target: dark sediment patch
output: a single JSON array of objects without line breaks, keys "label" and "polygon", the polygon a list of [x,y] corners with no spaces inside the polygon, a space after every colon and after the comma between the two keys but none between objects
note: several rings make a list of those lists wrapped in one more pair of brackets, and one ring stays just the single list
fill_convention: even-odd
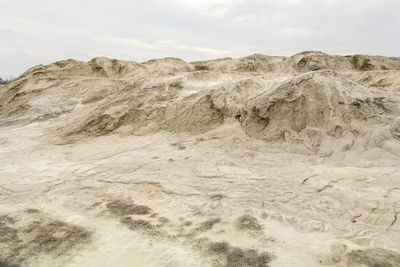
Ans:
[{"label": "dark sediment patch", "polygon": [[162,231],[161,231],[160,227],[162,227],[162,225],[153,225],[150,221],[139,219],[133,219],[130,217],[124,217],[119,220],[131,230],[137,231],[150,235],[154,237],[160,237],[164,238],[169,236],[168,234]]},{"label": "dark sediment patch", "polygon": [[[188,234],[185,236],[189,237],[193,237],[201,233],[211,230],[214,226],[216,224],[221,222],[221,219],[217,217],[218,218],[212,218],[201,223],[196,227]],[[184,222],[183,226],[189,226],[193,224],[190,222]]]},{"label": "dark sediment patch", "polygon": [[228,253],[230,246],[227,242],[213,242],[209,244],[209,251],[214,254],[224,254]]},{"label": "dark sediment patch", "polygon": [[235,222],[235,226],[240,230],[261,231],[262,230],[262,226],[260,225],[255,217],[248,215],[241,215],[243,216],[238,217]]},{"label": "dark sediment patch", "polygon": [[120,222],[127,226],[130,230],[139,231],[147,234],[154,235],[162,235],[158,228],[164,224],[168,222],[168,219],[160,216],[158,224],[152,224],[151,220],[137,219],[134,218],[135,215],[149,215],[149,218],[155,218],[159,215],[157,213],[153,213],[152,209],[147,206],[143,205],[137,205],[132,202],[130,202],[123,200],[116,200],[109,203],[106,206],[110,212],[120,218]]},{"label": "dark sediment patch", "polygon": [[193,225],[192,224],[194,223],[190,221],[185,221],[181,224],[186,227]]},{"label": "dark sediment patch", "polygon": [[13,264],[13,260],[18,254],[18,250],[20,249],[22,241],[18,235],[18,230],[14,227],[15,219],[7,215],[0,216],[0,266],[9,266]]},{"label": "dark sediment patch", "polygon": [[361,264],[370,267],[393,267],[400,266],[400,253],[390,250],[379,248],[374,249],[370,249],[350,251],[347,255],[347,261],[349,266],[357,266]]},{"label": "dark sediment patch", "polygon": [[22,265],[12,263],[8,263],[0,260],[0,267],[19,267]]},{"label": "dark sediment patch", "polygon": [[208,253],[220,257],[224,262],[220,265],[230,267],[263,267],[270,266],[267,264],[275,258],[270,253],[264,252],[259,253],[257,250],[251,249],[243,249],[236,247],[232,247],[226,242],[211,242],[208,246]]},{"label": "dark sediment patch", "polygon": [[36,234],[31,242],[34,245],[33,250],[40,252],[47,252],[57,251],[60,255],[74,247],[77,244],[85,242],[89,240],[90,233],[81,227],[56,220],[48,223],[42,224],[36,228]]},{"label": "dark sediment patch", "polygon": [[37,214],[41,212],[37,209],[31,208],[27,209],[26,208],[25,212],[31,214]]},{"label": "dark sediment patch", "polygon": [[196,231],[202,232],[207,231],[212,229],[214,225],[221,222],[221,219],[219,218],[213,218],[211,219],[206,221],[200,224],[195,230]]},{"label": "dark sediment patch", "polygon": [[68,254],[72,249],[76,248],[81,244],[87,243],[90,239],[91,233],[83,228],[78,226],[69,224],[58,220],[54,220],[41,216],[38,219],[39,210],[30,216],[35,215],[34,219],[26,216],[24,217],[28,222],[20,222],[13,217],[6,215],[0,216],[0,266],[14,266],[25,265],[30,258],[45,254],[50,255],[55,257]]},{"label": "dark sediment patch", "polygon": [[122,200],[118,200],[111,202],[106,205],[109,211],[115,215],[121,216],[132,215],[146,215],[152,212],[152,209],[147,206],[143,205],[137,205],[133,203],[129,203]]},{"label": "dark sediment patch", "polygon": [[164,217],[160,217],[158,220],[160,223],[165,224],[169,222],[169,220],[168,219]]},{"label": "dark sediment patch", "polygon": [[4,224],[5,223],[9,223],[11,224],[15,223],[16,220],[13,218],[7,215],[3,215],[1,216],[0,217],[0,223]]},{"label": "dark sediment patch", "polygon": [[155,230],[155,226],[153,226],[149,221],[138,219],[140,220],[136,220],[129,217],[125,217],[121,219],[121,221],[122,223],[127,225],[131,230],[143,230],[150,231]]}]

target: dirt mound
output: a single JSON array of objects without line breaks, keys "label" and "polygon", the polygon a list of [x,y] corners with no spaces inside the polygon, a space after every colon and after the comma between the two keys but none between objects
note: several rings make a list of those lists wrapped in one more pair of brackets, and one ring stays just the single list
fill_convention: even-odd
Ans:
[{"label": "dirt mound", "polygon": [[146,72],[146,67],[141,64],[135,62],[104,58],[94,58],[88,62],[84,62],[71,59],[59,61],[46,66],[38,66],[25,73],[23,76],[39,76],[74,77],[94,77],[117,78],[127,78],[136,76]]},{"label": "dirt mound", "polygon": [[291,57],[291,66],[295,69],[300,72],[305,72],[309,71],[322,70],[326,69],[338,71],[359,71],[384,70],[400,70],[400,66],[399,62],[394,59],[385,57],[375,56],[358,55],[340,56],[332,56],[321,52],[307,51],[295,55]]},{"label": "dirt mound", "polygon": [[[331,143],[336,143],[336,147],[332,149],[340,149],[345,150],[348,142],[354,142],[365,137],[370,138],[376,129],[380,127],[380,135],[384,135],[388,139],[395,137],[396,135],[391,136],[390,125],[394,123],[400,112],[398,104],[400,100],[398,95],[386,93],[376,89],[359,85],[352,82],[332,71],[321,71],[308,73],[290,79],[274,88],[248,100],[240,116],[240,121],[245,132],[251,136],[269,141],[282,141],[297,144],[301,143],[309,150],[315,153],[322,151],[326,153],[331,153]],[[341,140],[346,140],[343,144]]]},{"label": "dirt mound", "polygon": [[395,91],[400,92],[400,72],[395,70],[391,71],[384,71],[379,71],[355,72],[353,72],[346,74],[346,77],[356,82],[364,85],[381,89],[391,91]]},{"label": "dirt mound", "polygon": [[240,59],[238,62],[235,70],[238,71],[262,72],[284,72],[288,70],[287,68],[288,58],[284,57],[268,56],[260,54],[256,54]]},{"label": "dirt mound", "polygon": [[232,66],[236,60],[231,58],[220,58],[222,59],[218,59],[206,61],[201,61],[191,62],[191,65],[194,66],[195,70],[198,71],[206,70],[221,71],[230,71],[233,69]]},{"label": "dirt mound", "polygon": [[341,72],[346,71],[353,71],[362,72],[376,70],[400,70],[400,62],[395,59],[385,57],[375,56],[358,55],[340,56],[330,55],[317,51],[306,51],[289,57],[281,56],[270,56],[259,54],[255,54],[238,59],[231,59],[229,58],[204,62],[198,62],[192,63],[196,70],[211,70],[230,71],[247,72],[270,73],[300,73],[319,70],[333,70]]},{"label": "dirt mound", "polygon": [[179,72],[188,72],[194,70],[194,67],[188,63],[180,59],[176,58],[173,58],[169,57],[171,58],[158,59],[154,59],[143,63],[143,65],[148,66],[151,71],[151,72],[155,72],[167,74]]},{"label": "dirt mound", "polygon": [[[379,147],[386,147],[393,152],[385,142],[399,139],[395,119],[399,114],[399,96],[392,90],[382,90],[397,71],[364,71],[368,70],[400,68],[400,61],[384,57],[356,56],[332,56],[319,52],[299,53],[291,57],[274,57],[257,54],[239,59],[225,59],[188,63],[176,58],[153,60],[141,64],[133,62],[96,58],[86,63],[73,60],[62,61],[32,69],[18,79],[2,87],[0,91],[0,123],[10,123],[42,121],[58,118],[51,133],[66,140],[109,134],[118,130],[127,134],[142,135],[159,131],[184,132],[195,134],[202,133],[219,127],[229,118],[236,118],[249,136],[268,141],[278,141],[289,150],[304,153],[318,153],[327,155],[334,152]],[[387,78],[373,83],[380,75]]]}]

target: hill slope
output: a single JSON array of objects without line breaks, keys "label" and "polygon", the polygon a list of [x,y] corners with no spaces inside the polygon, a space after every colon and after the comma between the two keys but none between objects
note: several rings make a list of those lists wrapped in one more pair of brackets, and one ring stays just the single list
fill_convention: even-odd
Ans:
[{"label": "hill slope", "polygon": [[[122,127],[134,135],[163,131],[200,133],[219,127],[228,118],[236,118],[245,133],[255,138],[293,144],[294,150],[299,149],[299,141],[308,151],[330,153],[337,150],[359,149],[360,145],[370,147],[373,139],[381,139],[376,145],[384,146],[385,140],[398,140],[399,95],[397,83],[387,83],[384,79],[395,81],[400,69],[400,62],[391,58],[362,56],[331,56],[318,52],[305,52],[289,57],[272,57],[258,54],[239,59],[226,59],[189,63],[173,58],[154,60],[142,63],[96,58],[86,63],[73,60],[60,61],[53,64],[33,68],[10,84],[3,86],[0,92],[1,123],[30,122],[58,118],[63,122],[57,125],[56,135],[69,139],[78,139],[84,136],[108,134]],[[335,149],[330,149],[328,144],[333,145]]]}]

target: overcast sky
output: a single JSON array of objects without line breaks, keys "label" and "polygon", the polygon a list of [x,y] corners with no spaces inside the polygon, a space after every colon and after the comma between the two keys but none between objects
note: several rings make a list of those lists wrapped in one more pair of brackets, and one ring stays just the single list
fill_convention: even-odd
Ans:
[{"label": "overcast sky", "polygon": [[332,54],[351,54],[355,53],[394,56],[400,56],[400,0],[394,0],[163,0],[143,0],[139,1],[117,0],[67,0],[0,0],[0,77],[17,76],[32,66],[70,58],[87,61],[94,57],[103,56],[140,62],[154,58],[178,57],[187,61],[211,59],[221,57],[240,57],[255,53],[274,55],[290,55],[306,50],[318,50]]}]

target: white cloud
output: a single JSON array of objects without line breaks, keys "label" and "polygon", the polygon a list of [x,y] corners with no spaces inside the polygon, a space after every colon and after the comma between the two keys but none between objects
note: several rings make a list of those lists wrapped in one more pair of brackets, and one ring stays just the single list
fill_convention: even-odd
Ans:
[{"label": "white cloud", "polygon": [[103,37],[95,38],[96,41],[108,43],[119,46],[125,46],[125,49],[129,49],[133,51],[137,50],[158,51],[184,50],[199,52],[209,57],[222,57],[228,55],[232,53],[232,51],[198,46],[194,45],[190,45],[179,42],[175,40],[163,40],[152,42],[131,38],[124,38],[108,36]]},{"label": "white cloud", "polygon": [[171,2],[176,5],[185,9],[188,9],[199,13],[203,15],[215,17],[223,17],[229,13],[234,7],[239,5],[243,3],[243,0],[172,0]]},{"label": "white cloud", "polygon": [[237,57],[255,53],[288,55],[305,50],[319,50],[329,53],[339,53],[345,51],[364,54],[378,54],[397,57],[400,38],[398,33],[400,0],[366,0],[361,3],[356,0],[175,0],[168,1],[156,0],[141,1],[137,0],[73,0],[65,1],[43,0],[39,1],[21,0],[3,0],[0,13],[0,76],[16,76],[33,65],[69,58],[87,60],[95,56],[102,56],[140,61],[169,56],[179,57],[185,60],[203,60],[219,57]]},{"label": "white cloud", "polygon": [[304,0],[289,0],[286,2],[290,5],[300,5],[304,3]]},{"label": "white cloud", "polygon": [[287,37],[304,38],[311,38],[318,37],[320,34],[315,30],[314,29],[300,26],[295,26],[297,27],[287,27],[280,29],[280,34]]}]

